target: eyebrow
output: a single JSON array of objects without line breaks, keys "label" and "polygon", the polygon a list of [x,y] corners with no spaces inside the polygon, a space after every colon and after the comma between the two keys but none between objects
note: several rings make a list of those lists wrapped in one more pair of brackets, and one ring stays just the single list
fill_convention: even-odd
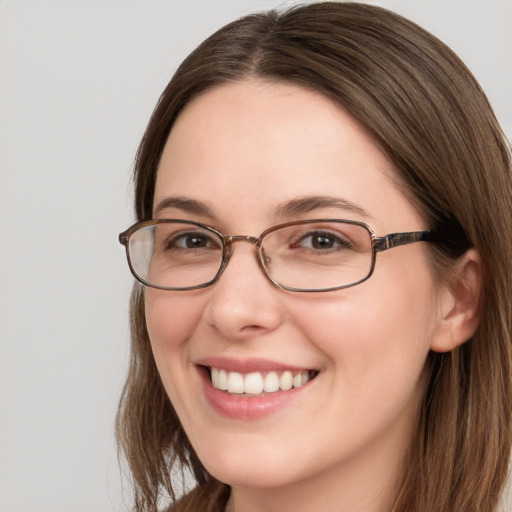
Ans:
[{"label": "eyebrow", "polygon": [[184,197],[167,197],[160,201],[154,209],[153,215],[155,216],[162,212],[162,210],[169,209],[179,209],[189,213],[210,217],[214,217],[213,208],[207,203]]},{"label": "eyebrow", "polygon": [[276,211],[277,215],[285,217],[292,217],[312,212],[316,210],[329,208],[340,209],[350,213],[353,213],[364,218],[370,218],[371,216],[361,207],[347,200],[341,198],[326,196],[309,196],[305,197],[294,199],[278,206]]},{"label": "eyebrow", "polygon": [[[279,217],[283,217],[287,218],[294,217],[317,210],[332,208],[355,214],[366,219],[372,218],[364,209],[348,200],[340,198],[327,196],[304,196],[306,197],[297,198],[278,205],[275,209],[275,215]],[[173,196],[162,199],[157,205],[154,210],[154,217],[166,209],[178,209],[188,213],[215,218],[214,208],[207,203],[185,197],[177,196]]]}]

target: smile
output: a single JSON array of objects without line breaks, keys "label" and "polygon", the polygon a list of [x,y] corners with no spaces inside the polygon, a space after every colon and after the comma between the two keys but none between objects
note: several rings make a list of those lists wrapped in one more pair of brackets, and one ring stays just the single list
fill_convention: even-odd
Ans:
[{"label": "smile", "polygon": [[244,374],[237,372],[214,367],[210,367],[209,371],[211,383],[214,388],[234,395],[253,396],[259,396],[280,391],[288,391],[294,388],[299,388],[315,377],[318,372],[310,370],[292,371],[288,370],[282,371],[254,372]]}]

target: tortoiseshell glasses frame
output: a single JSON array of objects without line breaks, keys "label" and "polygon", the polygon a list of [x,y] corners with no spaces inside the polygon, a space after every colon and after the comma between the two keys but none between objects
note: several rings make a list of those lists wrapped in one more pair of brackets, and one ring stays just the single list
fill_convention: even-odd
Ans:
[{"label": "tortoiseshell glasses frame", "polygon": [[277,287],[294,292],[324,292],[347,288],[365,282],[374,272],[377,253],[401,246],[423,241],[432,242],[433,236],[430,230],[393,233],[378,237],[367,223],[352,220],[327,218],[323,219],[299,220],[270,227],[257,237],[249,235],[225,235],[215,228],[195,221],[176,219],[162,219],[137,222],[119,235],[119,242],[125,246],[128,263],[133,276],[144,285],[164,290],[183,291],[203,288],[213,285],[220,277],[228,264],[232,254],[232,247],[235,242],[248,242],[255,246],[259,265],[266,277]]}]

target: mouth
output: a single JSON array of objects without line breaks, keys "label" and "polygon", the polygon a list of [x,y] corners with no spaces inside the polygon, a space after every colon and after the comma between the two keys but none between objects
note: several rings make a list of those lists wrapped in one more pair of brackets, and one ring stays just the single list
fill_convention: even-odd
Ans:
[{"label": "mouth", "polygon": [[225,392],[231,395],[247,397],[255,397],[278,392],[284,392],[301,387],[316,377],[319,372],[315,370],[305,370],[293,371],[289,370],[260,372],[241,373],[234,371],[228,371],[224,369],[215,367],[204,367],[208,374],[211,383],[214,388]]}]

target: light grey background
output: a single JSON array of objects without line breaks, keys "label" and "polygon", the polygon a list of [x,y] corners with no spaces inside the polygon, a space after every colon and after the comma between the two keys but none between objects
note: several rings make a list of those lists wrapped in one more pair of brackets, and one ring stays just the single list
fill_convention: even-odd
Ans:
[{"label": "light grey background", "polygon": [[[0,0],[0,453],[0,512],[101,512],[125,510],[113,436],[113,418],[127,360],[128,332],[127,305],[131,281],[117,234],[132,222],[129,177],[134,153],[157,98],[176,66],[196,44],[218,27],[242,14],[282,4],[274,0],[164,0],[60,0]],[[508,0],[383,0],[375,3],[395,9],[431,30],[456,50],[480,80],[510,137],[512,133],[512,2]]]}]

